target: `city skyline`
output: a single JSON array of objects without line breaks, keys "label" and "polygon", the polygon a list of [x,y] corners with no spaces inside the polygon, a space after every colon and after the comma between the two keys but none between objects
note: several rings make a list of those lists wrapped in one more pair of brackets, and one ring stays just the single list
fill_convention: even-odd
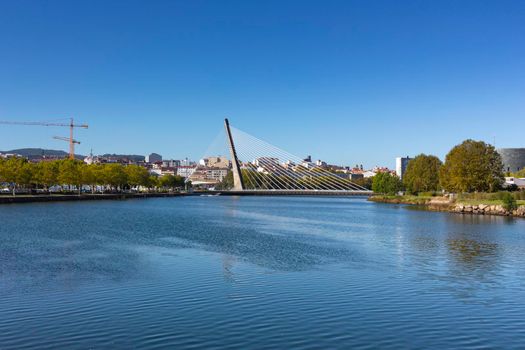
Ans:
[{"label": "city skyline", "polygon": [[[263,4],[196,2],[116,3],[92,2],[88,5],[57,1],[52,3],[26,2],[0,4],[0,28],[5,35],[2,40],[3,63],[0,68],[0,120],[37,121],[72,117],[90,125],[90,129],[76,131],[77,153],[88,154],[91,148],[96,153],[146,154],[157,152],[168,158],[201,158],[221,128],[223,117],[229,117],[234,125],[299,156],[310,155],[334,164],[386,165],[393,167],[394,157],[430,153],[442,158],[455,145],[468,138],[483,140],[499,147],[523,147],[522,131],[511,123],[521,121],[525,107],[521,94],[525,87],[524,39],[525,25],[519,16],[525,9],[525,4],[518,2],[488,2],[464,3],[444,2],[364,3],[360,2],[302,3],[267,2]],[[51,137],[67,135],[67,129],[20,126],[0,126],[0,150],[35,147],[66,150],[67,145]]]}]

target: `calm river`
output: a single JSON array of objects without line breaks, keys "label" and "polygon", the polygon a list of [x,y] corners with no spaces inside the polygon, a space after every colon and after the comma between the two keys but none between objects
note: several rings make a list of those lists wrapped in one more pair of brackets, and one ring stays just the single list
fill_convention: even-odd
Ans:
[{"label": "calm river", "polygon": [[359,198],[285,197],[231,197],[223,196],[114,201],[0,205],[0,349],[13,349],[220,348],[240,349],[459,348],[525,348],[525,220],[418,211],[401,206],[371,203]]}]

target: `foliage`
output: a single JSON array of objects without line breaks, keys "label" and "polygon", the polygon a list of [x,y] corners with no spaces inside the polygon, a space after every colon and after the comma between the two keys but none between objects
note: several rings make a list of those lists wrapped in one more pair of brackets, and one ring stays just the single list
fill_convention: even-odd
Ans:
[{"label": "foliage", "polygon": [[519,171],[512,174],[513,177],[520,178],[525,178],[525,168],[524,168],[520,170]]},{"label": "foliage", "polygon": [[484,201],[500,201],[509,194],[516,200],[525,200],[525,190],[520,191],[512,192],[502,191],[490,193],[485,193],[481,192],[475,193],[463,193],[458,195],[458,200],[461,201],[465,200]]},{"label": "foliage", "polygon": [[402,190],[403,186],[401,180],[397,176],[387,172],[382,172],[384,173],[379,173],[374,176],[372,182],[372,189],[375,193],[379,193],[384,194],[393,195]]},{"label": "foliage", "polygon": [[29,189],[41,187],[47,190],[49,187],[57,185],[73,187],[80,192],[82,185],[90,185],[93,192],[97,185],[116,190],[141,186],[151,189],[157,187],[173,189],[183,187],[185,183],[183,177],[170,175],[164,176],[157,180],[157,176],[152,176],[146,168],[137,165],[105,164],[93,164],[89,165],[77,160],[69,160],[45,161],[38,163],[32,163],[23,158],[14,158],[0,159],[0,183],[7,183],[12,189],[14,194],[17,187]]},{"label": "foliage", "polygon": [[160,187],[172,189],[185,187],[184,186],[184,178],[180,176],[176,175],[167,175],[163,176],[158,179],[159,181],[158,183]]},{"label": "foliage", "polygon": [[361,178],[352,180],[352,182],[369,190],[371,190],[372,189],[373,177],[366,177]]},{"label": "foliage", "polygon": [[82,163],[80,161],[67,159],[60,162],[59,164],[58,183],[66,185],[80,185],[81,181],[81,174],[80,167]]},{"label": "foliage", "polygon": [[483,192],[487,191],[492,192],[500,188],[504,180],[503,173],[503,167],[501,157],[496,151],[494,147],[481,141],[467,140],[461,144],[456,146],[447,154],[445,163],[441,168],[439,177],[441,186],[446,190],[450,192]]},{"label": "foliage", "polygon": [[512,195],[511,193],[507,192],[505,192],[505,194],[501,199],[503,202],[503,206],[505,210],[509,211],[509,212],[517,209],[518,207],[516,200]]},{"label": "foliage", "polygon": [[406,189],[409,193],[416,194],[420,192],[439,191],[439,171],[443,163],[436,156],[421,154],[409,161],[404,175],[403,176],[403,183]]}]

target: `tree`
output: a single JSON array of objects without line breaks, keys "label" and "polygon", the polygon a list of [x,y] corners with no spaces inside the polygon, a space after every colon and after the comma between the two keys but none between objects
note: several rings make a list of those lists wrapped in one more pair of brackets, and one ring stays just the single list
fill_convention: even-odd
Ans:
[{"label": "tree", "polygon": [[104,183],[111,186],[113,188],[122,190],[123,185],[127,183],[128,179],[126,172],[121,164],[105,164],[104,167]]},{"label": "tree", "polygon": [[127,176],[127,181],[130,187],[142,186],[146,186],[148,184],[149,174],[148,170],[142,166],[134,165],[129,165],[124,168],[124,170]]},{"label": "tree", "polygon": [[44,161],[39,163],[38,162],[35,172],[35,182],[40,185],[42,185],[47,191],[52,186],[58,184],[59,165],[59,161]]},{"label": "tree", "polygon": [[158,177],[154,175],[150,175],[148,178],[147,184],[146,187],[150,190],[159,186],[159,179]]},{"label": "tree", "polygon": [[450,192],[481,192],[488,191],[492,192],[500,188],[504,181],[503,168],[501,157],[494,147],[481,141],[467,140],[461,144],[454,147],[446,156],[445,164],[441,167],[439,176],[441,186],[446,190]]},{"label": "tree", "polygon": [[28,186],[32,185],[33,181],[34,171],[34,164],[26,161],[21,164],[21,165],[18,169],[17,173],[16,174],[16,182],[17,184],[27,188]]},{"label": "tree", "polygon": [[352,180],[352,182],[369,190],[371,190],[372,189],[373,177],[364,177],[360,178]]},{"label": "tree", "polygon": [[67,186],[76,185],[77,187],[80,194],[81,174],[80,167],[82,163],[76,160],[67,159],[60,161],[59,165],[58,182],[62,185],[69,185]]},{"label": "tree", "polygon": [[232,188],[233,188],[234,184],[233,177],[233,173],[230,169],[227,174],[222,180],[215,188],[219,190],[228,190]]},{"label": "tree", "polygon": [[387,172],[377,173],[373,178],[372,183],[372,190],[376,193],[380,193],[384,194],[393,195],[402,190],[403,186],[401,180],[397,176]]},{"label": "tree", "polygon": [[92,165],[82,164],[80,167],[80,175],[82,184],[91,186],[91,192],[94,193],[97,180],[97,175],[95,171],[95,167]]},{"label": "tree", "polygon": [[409,193],[416,194],[420,192],[431,191],[437,191],[439,188],[439,173],[442,163],[436,156],[421,154],[409,161],[404,175],[403,176],[403,183],[406,189]]},{"label": "tree", "polygon": [[504,209],[510,212],[517,209],[518,207],[516,199],[515,199],[511,193],[507,192],[505,192],[502,197],[502,200]]},{"label": "tree", "polygon": [[171,189],[180,188],[184,186],[184,180],[185,179],[180,176],[176,175],[165,175],[161,177],[160,177],[158,181],[159,185],[162,187]]},{"label": "tree", "polygon": [[17,181],[21,179],[19,175],[22,171],[22,169],[27,161],[26,159],[13,157],[1,162],[0,170],[0,181],[10,183],[11,185],[13,197],[16,193],[16,189]]}]

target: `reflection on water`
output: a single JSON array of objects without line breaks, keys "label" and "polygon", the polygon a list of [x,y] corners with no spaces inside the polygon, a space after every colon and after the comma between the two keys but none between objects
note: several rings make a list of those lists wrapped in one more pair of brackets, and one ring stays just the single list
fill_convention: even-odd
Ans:
[{"label": "reflection on water", "polygon": [[488,270],[493,269],[497,261],[497,244],[493,243],[484,243],[469,239],[451,239],[447,241],[452,256],[457,259],[459,265],[469,269],[484,269]]},{"label": "reflection on water", "polygon": [[402,206],[375,204],[357,198],[285,197],[188,197],[167,199],[15,205],[0,207],[0,348],[62,348],[73,343],[79,348],[252,347],[336,348],[387,347],[419,348],[518,347],[525,342],[523,313],[525,292],[525,221],[500,217],[472,216],[409,210]]}]

